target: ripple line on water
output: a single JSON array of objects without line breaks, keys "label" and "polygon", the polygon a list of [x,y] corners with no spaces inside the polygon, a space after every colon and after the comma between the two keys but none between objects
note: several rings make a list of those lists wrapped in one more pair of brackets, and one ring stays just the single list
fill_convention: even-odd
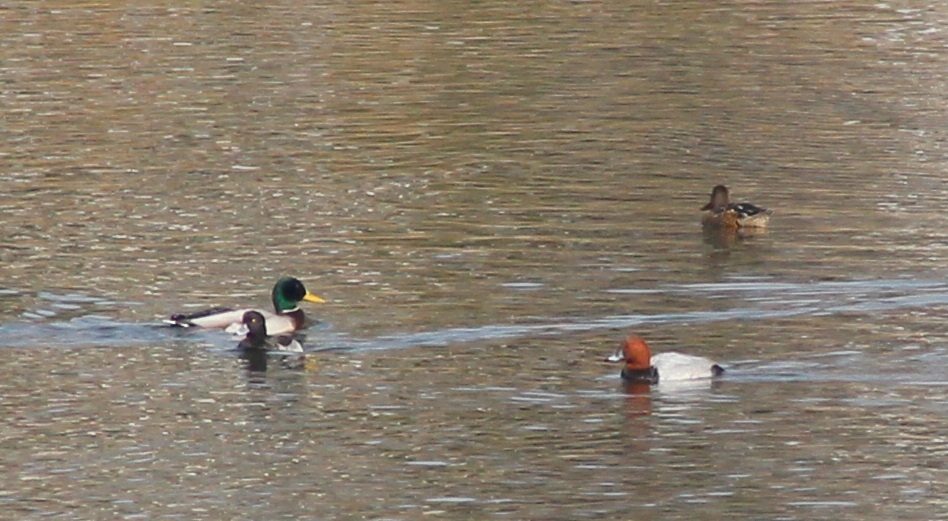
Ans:
[{"label": "ripple line on water", "polygon": [[[436,347],[467,342],[511,339],[529,336],[546,336],[611,329],[626,329],[646,324],[688,324],[736,320],[755,320],[830,315],[841,313],[870,313],[917,307],[930,307],[948,304],[948,285],[923,281],[860,281],[857,285],[869,292],[884,291],[884,295],[860,295],[866,298],[854,302],[852,291],[830,292],[826,283],[816,283],[821,290],[792,292],[784,298],[767,302],[767,307],[740,307],[719,311],[696,311],[676,313],[616,315],[575,319],[551,317],[544,321],[526,324],[492,324],[475,327],[463,327],[359,339],[345,333],[319,332],[321,347],[315,351],[363,350],[387,350],[417,347]],[[59,322],[19,322],[0,326],[0,347],[61,346],[80,346],[123,347],[161,343],[171,340],[192,339],[222,347],[232,342],[224,335],[201,335],[151,324],[116,322],[100,315],[89,315]],[[909,294],[891,295],[896,288],[916,291]],[[814,299],[813,294],[819,294],[822,299]]]}]

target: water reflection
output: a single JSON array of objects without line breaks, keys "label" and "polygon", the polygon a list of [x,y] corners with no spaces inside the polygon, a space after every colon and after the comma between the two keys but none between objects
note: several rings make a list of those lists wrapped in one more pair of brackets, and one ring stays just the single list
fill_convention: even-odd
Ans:
[{"label": "water reflection", "polygon": [[733,229],[718,227],[711,227],[705,226],[702,230],[705,243],[715,248],[713,254],[724,254],[738,245],[740,241],[751,240],[756,237],[761,237],[768,234],[770,230],[763,228],[741,228]]},{"label": "water reflection", "polygon": [[238,357],[242,362],[247,371],[251,373],[265,373],[272,363],[276,363],[276,368],[281,368],[291,370],[303,370],[312,365],[309,361],[312,360],[304,354],[285,354],[270,352],[266,350],[256,349],[240,349],[238,352]]},{"label": "water reflection", "polygon": [[652,404],[650,391],[652,386],[648,383],[627,381],[623,380],[622,383],[623,390],[627,396],[625,404],[627,418],[633,418],[650,415],[652,411]]},{"label": "water reflection", "polygon": [[266,372],[268,364],[268,359],[270,355],[264,350],[241,350],[239,353],[239,358],[245,362],[245,365],[248,371],[253,372]]}]

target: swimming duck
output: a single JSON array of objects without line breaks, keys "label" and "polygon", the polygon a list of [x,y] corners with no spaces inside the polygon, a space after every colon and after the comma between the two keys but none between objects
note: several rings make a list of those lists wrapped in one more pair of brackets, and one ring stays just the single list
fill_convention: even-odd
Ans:
[{"label": "swimming duck", "polygon": [[762,228],[766,227],[773,212],[749,203],[731,203],[729,199],[729,189],[724,185],[717,185],[712,190],[710,202],[701,209],[710,212],[702,217],[702,223],[707,226],[715,226],[733,229],[738,228]]},{"label": "swimming duck", "polygon": [[309,292],[297,278],[285,277],[278,280],[272,289],[272,299],[275,312],[253,309],[215,308],[191,314],[174,314],[165,322],[178,327],[192,327],[226,329],[231,332],[245,324],[241,324],[247,311],[256,311],[265,318],[267,332],[272,335],[290,333],[306,326],[306,317],[298,305],[300,301],[319,303],[326,302],[322,298]]},{"label": "swimming duck", "polygon": [[300,343],[290,335],[282,335],[272,336],[268,334],[268,327],[265,317],[259,311],[248,311],[243,314],[242,323],[247,329],[246,337],[237,345],[239,350],[281,351],[297,353],[303,353],[304,349]]},{"label": "swimming duck", "polygon": [[675,381],[701,379],[719,376],[724,373],[724,369],[710,360],[706,358],[674,352],[663,353],[653,356],[646,342],[640,337],[634,335],[627,337],[615,354],[606,359],[611,362],[625,361],[625,366],[620,374],[623,380],[630,382],[639,382],[656,384],[660,381]]},{"label": "swimming duck", "polygon": [[246,311],[243,316],[242,325],[247,330],[246,337],[238,344],[239,358],[245,361],[249,370],[256,372],[266,372],[268,365],[269,355],[273,352],[284,353],[280,360],[282,366],[289,368],[305,367],[306,359],[302,345],[290,335],[268,336],[266,320],[262,314],[256,311]]}]

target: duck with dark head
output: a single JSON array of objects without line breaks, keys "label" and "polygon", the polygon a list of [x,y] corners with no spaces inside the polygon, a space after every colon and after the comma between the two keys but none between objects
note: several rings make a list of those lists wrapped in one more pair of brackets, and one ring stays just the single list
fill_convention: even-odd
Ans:
[{"label": "duck with dark head", "polygon": [[256,311],[246,311],[243,317],[242,323],[246,330],[246,335],[237,346],[240,358],[247,361],[249,371],[266,371],[268,357],[272,355],[280,355],[283,366],[295,367],[306,362],[302,344],[290,335],[278,335],[272,336],[268,334],[266,319],[262,314]]},{"label": "duck with dark head", "polygon": [[308,325],[303,310],[298,306],[301,301],[320,303],[326,302],[322,298],[309,292],[300,280],[292,277],[283,277],[276,282],[271,293],[274,308],[273,312],[260,309],[246,308],[214,308],[191,314],[174,314],[165,322],[174,326],[222,329],[233,332],[240,327],[245,313],[249,311],[255,311],[264,317],[268,325],[269,334],[290,333],[304,328]]}]

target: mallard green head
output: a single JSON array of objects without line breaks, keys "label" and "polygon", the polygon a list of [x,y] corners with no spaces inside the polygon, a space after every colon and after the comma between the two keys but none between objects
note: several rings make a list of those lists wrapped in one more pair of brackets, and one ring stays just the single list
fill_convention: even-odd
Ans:
[{"label": "mallard green head", "polygon": [[284,313],[297,309],[300,301],[307,301],[317,303],[322,303],[326,301],[318,296],[307,291],[302,282],[295,278],[291,277],[284,277],[277,281],[272,292],[272,298],[275,310],[279,313]]}]

